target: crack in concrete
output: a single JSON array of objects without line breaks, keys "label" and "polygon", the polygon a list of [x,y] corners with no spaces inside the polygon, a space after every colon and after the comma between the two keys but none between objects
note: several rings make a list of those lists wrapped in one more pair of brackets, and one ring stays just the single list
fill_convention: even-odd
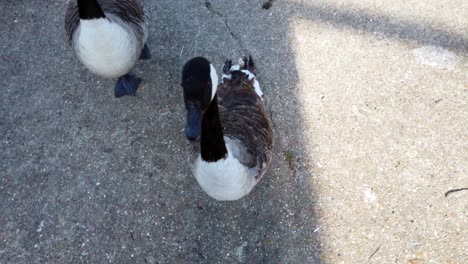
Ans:
[{"label": "crack in concrete", "polygon": [[241,40],[233,31],[230,25],[229,24],[228,19],[220,12],[214,9],[210,1],[205,1],[205,7],[212,13],[218,16],[222,21],[228,32],[231,36],[237,43],[237,44],[241,49],[241,51],[245,54],[249,54],[247,50],[244,46]]}]

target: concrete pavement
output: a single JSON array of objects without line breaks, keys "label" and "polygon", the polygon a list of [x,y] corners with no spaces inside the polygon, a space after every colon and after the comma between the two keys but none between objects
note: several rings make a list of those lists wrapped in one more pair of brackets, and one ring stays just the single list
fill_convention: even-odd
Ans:
[{"label": "concrete pavement", "polygon": [[[0,2],[0,71],[2,75],[2,92],[0,96],[0,263],[401,263],[462,263],[468,258],[468,191],[453,192],[445,198],[444,193],[452,189],[468,187],[467,164],[468,18],[466,1],[396,1],[381,3],[370,1],[273,1],[269,9],[262,8],[262,1],[143,1],[151,19],[149,44],[153,58],[139,63],[135,70],[145,80],[135,97],[113,98],[113,81],[93,76],[78,61],[66,43],[63,25],[65,1],[14,1]],[[204,194],[186,169],[183,104],[179,82],[182,64],[193,56],[207,56],[220,70],[224,60],[237,58],[245,53],[253,54],[258,66],[258,76],[270,109],[276,134],[275,156],[268,173],[251,195],[237,202],[223,203],[214,201]]]}]

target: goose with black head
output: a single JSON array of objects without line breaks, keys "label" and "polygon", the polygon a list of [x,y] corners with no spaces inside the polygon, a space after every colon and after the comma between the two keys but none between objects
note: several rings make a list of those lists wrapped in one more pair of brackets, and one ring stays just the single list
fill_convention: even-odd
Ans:
[{"label": "goose with black head", "polygon": [[98,75],[109,78],[118,78],[115,88],[115,97],[135,94],[142,79],[130,73],[130,71],[139,59],[150,59],[150,53],[146,43],[148,35],[148,19],[140,0],[73,0],[69,2],[65,18],[65,28],[69,42],[80,60],[90,71]]},{"label": "goose with black head", "polygon": [[232,65],[232,61],[226,61],[223,70],[222,82],[218,87],[218,77],[215,69],[208,60],[202,57],[190,59],[184,66],[182,74],[182,84],[187,115],[185,131],[186,136],[189,141],[189,165],[192,173],[203,190],[212,198],[222,201],[230,201],[237,200],[249,194],[265,173],[271,159],[273,143],[273,134],[271,122],[265,111],[262,99],[262,93],[255,75],[255,69],[251,57],[241,59],[239,65]]}]

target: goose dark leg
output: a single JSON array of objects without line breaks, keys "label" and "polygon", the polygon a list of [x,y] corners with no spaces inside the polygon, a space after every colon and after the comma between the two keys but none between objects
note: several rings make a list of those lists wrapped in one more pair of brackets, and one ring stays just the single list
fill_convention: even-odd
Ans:
[{"label": "goose dark leg", "polygon": [[255,75],[257,75],[255,66],[251,55],[247,56],[249,57],[245,56],[242,59],[244,63],[244,67],[243,68],[250,71],[251,72]]},{"label": "goose dark leg", "polygon": [[230,74],[232,65],[232,60],[226,60],[223,68],[223,73],[227,75]]},{"label": "goose dark leg", "polygon": [[120,77],[117,81],[116,85],[115,86],[115,97],[118,98],[127,95],[131,95],[135,96],[139,85],[141,83],[142,79],[132,74],[129,73],[125,75]]},{"label": "goose dark leg", "polygon": [[151,54],[149,49],[146,44],[145,44],[142,51],[139,59],[142,60],[147,60],[151,59]]}]

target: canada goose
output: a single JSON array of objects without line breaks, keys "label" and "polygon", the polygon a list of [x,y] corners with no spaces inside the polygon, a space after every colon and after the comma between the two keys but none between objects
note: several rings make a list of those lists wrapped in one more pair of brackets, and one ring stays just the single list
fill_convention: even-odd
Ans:
[{"label": "canada goose", "polygon": [[69,42],[80,60],[89,70],[98,75],[110,78],[118,78],[115,88],[115,96],[134,95],[142,79],[129,73],[139,59],[150,59],[150,53],[146,43],[148,32],[148,19],[139,0],[73,0],[69,2],[65,20],[65,28]]},{"label": "canada goose", "polygon": [[218,86],[218,77],[215,69],[208,60],[202,57],[198,57],[190,60],[184,65],[182,75],[182,83],[185,106],[187,114],[185,133],[189,141],[189,165],[192,173],[203,190],[212,198],[222,201],[230,201],[239,199],[248,194],[259,181],[264,174],[271,159],[273,140],[272,125],[264,109],[261,90],[255,77],[255,69],[251,57],[241,59],[239,65],[232,65],[232,61],[226,61],[223,70],[222,83]]}]

